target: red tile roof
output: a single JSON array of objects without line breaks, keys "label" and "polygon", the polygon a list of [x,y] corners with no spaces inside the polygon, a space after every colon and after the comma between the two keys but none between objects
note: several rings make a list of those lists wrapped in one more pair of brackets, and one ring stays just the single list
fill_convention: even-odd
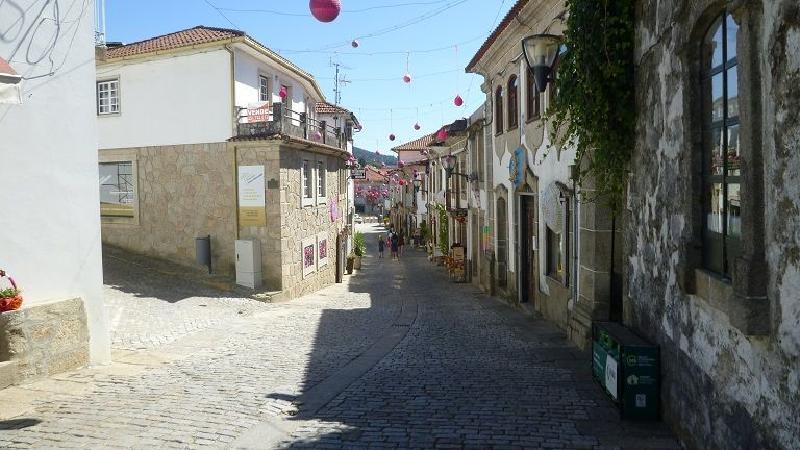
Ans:
[{"label": "red tile roof", "polygon": [[352,112],[342,107],[331,104],[327,102],[316,102],[315,109],[316,113],[321,114],[337,114],[335,113],[349,114]]},{"label": "red tile roof", "polygon": [[4,58],[0,58],[0,75],[18,77],[17,73]]},{"label": "red tile roof", "polygon": [[466,68],[466,72],[471,72],[476,64],[494,43],[500,35],[530,0],[518,0],[514,6],[510,9],[506,15],[495,29],[489,36],[470,61]]},{"label": "red tile roof", "polygon": [[245,36],[247,33],[237,30],[202,26],[198,26],[193,28],[179,31],[155,37],[142,41],[115,47],[108,47],[107,52],[107,58],[116,58],[143,54],[191,46],[196,45],[228,40],[233,38]]},{"label": "red tile roof", "polygon": [[391,150],[397,152],[402,151],[416,151],[423,150],[429,148],[434,141],[435,133],[431,133],[422,137],[418,139],[401,145],[393,148]]}]

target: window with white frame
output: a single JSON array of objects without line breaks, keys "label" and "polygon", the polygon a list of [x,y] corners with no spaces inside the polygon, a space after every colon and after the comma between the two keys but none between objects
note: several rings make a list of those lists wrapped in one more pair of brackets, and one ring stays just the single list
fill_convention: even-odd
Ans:
[{"label": "window with white frame", "polygon": [[328,255],[329,249],[328,242],[328,236],[326,232],[321,232],[317,237],[317,255],[318,253],[317,265],[319,269],[328,265]]},{"label": "window with white frame", "polygon": [[317,160],[316,171],[317,169],[317,198],[318,202],[324,202],[326,198],[326,187],[327,165],[324,160]]},{"label": "window with white frame", "polygon": [[259,75],[259,100],[262,102],[267,102],[271,100],[270,97],[271,92],[269,86],[269,77],[264,75]]},{"label": "window with white frame", "polygon": [[120,110],[119,85],[119,79],[110,79],[112,80],[97,81],[97,115],[110,115],[119,114]]},{"label": "window with white frame", "polygon": [[301,253],[302,273],[304,278],[312,274],[316,271],[317,265],[316,237],[311,237],[303,240],[301,244]]}]

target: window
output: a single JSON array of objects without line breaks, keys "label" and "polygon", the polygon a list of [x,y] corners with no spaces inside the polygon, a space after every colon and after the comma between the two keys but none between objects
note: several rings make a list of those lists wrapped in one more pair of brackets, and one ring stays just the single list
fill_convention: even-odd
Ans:
[{"label": "window", "polygon": [[120,110],[119,91],[119,82],[118,78],[113,80],[99,81],[97,83],[97,115],[108,115],[119,114]]},{"label": "window", "polygon": [[100,209],[101,217],[110,218],[135,218],[136,185],[132,161],[119,161],[117,162],[100,162],[99,167]]},{"label": "window", "polygon": [[302,159],[302,183],[303,199],[309,199],[313,198],[313,187],[312,185],[313,181],[312,172],[311,161],[307,159]]},{"label": "window", "polygon": [[317,237],[317,263],[318,269],[328,265],[328,237],[326,232],[321,232]]},{"label": "window", "polygon": [[304,239],[301,243],[301,258],[303,279],[315,272],[317,267],[317,251],[316,247],[317,241],[317,236],[311,236],[313,237]]},{"label": "window", "polygon": [[527,71],[526,82],[526,112],[528,121],[539,119],[541,115],[541,97],[535,83],[533,73],[530,69]]},{"label": "window", "polygon": [[703,238],[703,261],[706,268],[730,278],[734,259],[739,255],[741,235],[741,198],[742,180],[741,176],[740,129],[738,101],[736,42],[738,27],[731,16],[725,13],[713,23],[706,34],[702,44],[703,60],[701,77],[703,126],[703,204],[704,217]]},{"label": "window", "polygon": [[502,86],[498,86],[495,92],[495,96],[494,100],[495,104],[495,115],[494,119],[495,123],[495,134],[500,134],[504,131],[503,120],[503,91]]},{"label": "window", "polygon": [[546,263],[547,275],[556,279],[561,280],[564,272],[561,249],[562,245],[562,237],[560,233],[557,233],[548,226],[546,228]]},{"label": "window", "polygon": [[519,118],[518,117],[519,112],[518,95],[518,78],[516,75],[512,75],[508,82],[508,96],[507,94],[508,102],[508,130],[513,129],[517,127]]},{"label": "window", "polygon": [[563,43],[559,48],[559,52],[558,57],[555,64],[553,68],[552,76],[553,80],[547,86],[548,103],[548,107],[554,103],[557,96],[558,92],[557,86],[555,81],[558,77],[558,72],[561,61],[563,57],[567,52],[567,47]]},{"label": "window", "polygon": [[271,97],[271,92],[269,88],[269,77],[260,74],[259,79],[259,100],[262,102],[267,102],[271,100],[270,95]]},{"label": "window", "polygon": [[317,168],[317,193],[318,201],[325,202],[326,192],[326,183],[327,169],[326,165],[324,161],[318,160],[316,170]]}]

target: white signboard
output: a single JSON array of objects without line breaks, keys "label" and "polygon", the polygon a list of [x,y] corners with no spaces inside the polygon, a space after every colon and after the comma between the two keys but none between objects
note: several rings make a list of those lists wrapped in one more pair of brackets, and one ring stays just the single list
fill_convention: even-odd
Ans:
[{"label": "white signboard", "polygon": [[269,118],[271,114],[271,106],[269,102],[262,102],[264,103],[249,104],[247,108],[247,117],[246,119],[247,123],[265,122],[269,121]]},{"label": "white signboard", "polygon": [[239,210],[240,226],[266,226],[266,208],[265,185],[265,175],[264,166],[239,166],[238,171],[238,189]]},{"label": "white signboard", "polygon": [[366,169],[352,169],[351,172],[351,178],[359,180],[363,180],[367,179],[367,174]]},{"label": "white signboard", "polygon": [[616,360],[611,355],[607,355],[605,367],[605,379],[606,389],[615,401],[618,397],[617,387],[618,385],[618,365]]}]

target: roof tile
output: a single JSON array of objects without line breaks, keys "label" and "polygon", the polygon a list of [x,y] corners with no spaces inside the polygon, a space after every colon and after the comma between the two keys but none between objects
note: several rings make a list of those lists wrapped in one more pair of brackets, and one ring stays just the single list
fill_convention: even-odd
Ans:
[{"label": "roof tile", "polygon": [[202,26],[198,26],[193,28],[179,31],[155,37],[142,41],[115,47],[108,47],[107,54],[107,58],[117,58],[185,47],[201,44],[211,43],[231,39],[237,37],[245,36],[244,32],[237,30]]}]

